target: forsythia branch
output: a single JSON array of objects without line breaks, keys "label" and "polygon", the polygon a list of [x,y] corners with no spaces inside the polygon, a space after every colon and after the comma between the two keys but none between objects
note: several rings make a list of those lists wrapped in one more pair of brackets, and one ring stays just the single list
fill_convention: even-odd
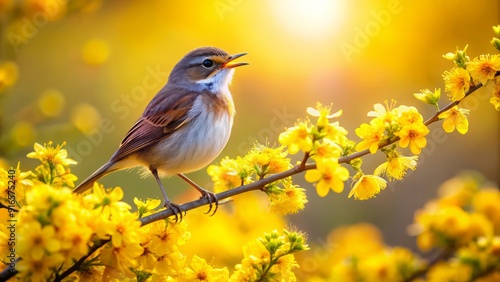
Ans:
[{"label": "forsythia branch", "polygon": [[[304,171],[317,168],[315,163],[307,163],[309,156],[307,152],[300,163],[292,168],[283,172],[258,180],[249,184],[240,186],[226,191],[221,192],[216,195],[219,200],[223,200],[244,193],[257,190],[261,190],[267,185],[276,181],[304,172]],[[482,83],[478,83],[467,91],[462,99],[450,103],[438,111],[431,117],[424,122],[426,126],[435,122],[439,121],[439,115],[457,105],[464,99],[482,87]],[[170,208],[145,217],[140,219],[142,225],[147,225],[156,221],[164,219],[173,215],[173,212]],[[80,259],[74,266],[67,270],[56,279],[63,279],[73,272],[94,252],[109,241],[103,241],[94,246],[87,256]],[[208,198],[202,198],[180,205],[180,208],[184,211],[188,211],[209,204]],[[339,158],[337,162],[347,164],[354,160],[370,153],[368,149]],[[379,148],[383,148],[400,140],[399,136],[379,143]],[[436,262],[440,260],[444,257],[450,256],[453,252],[445,250],[436,260]],[[416,277],[426,274],[427,268],[420,273],[416,273]],[[497,72],[495,76],[499,76],[500,72]],[[0,275],[0,278],[4,276]]]}]

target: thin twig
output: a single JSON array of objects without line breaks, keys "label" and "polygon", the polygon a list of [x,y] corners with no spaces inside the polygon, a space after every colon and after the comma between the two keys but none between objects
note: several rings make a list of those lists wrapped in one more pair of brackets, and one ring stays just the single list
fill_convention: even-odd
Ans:
[{"label": "thin twig", "polygon": [[96,251],[110,241],[110,239],[106,239],[108,240],[103,240],[91,247],[87,255],[86,255],[81,258],[76,262],[69,268],[59,275],[57,275],[53,282],[57,282],[61,281],[75,271],[79,270],[79,269],[84,262],[89,257]]},{"label": "thin twig", "polygon": [[447,260],[448,259],[454,254],[455,250],[454,248],[446,248],[448,249],[443,249],[438,255],[428,262],[428,263],[425,268],[418,271],[414,272],[411,276],[404,280],[406,282],[410,282],[417,278],[425,276],[430,269],[430,268],[436,264],[441,261]]}]

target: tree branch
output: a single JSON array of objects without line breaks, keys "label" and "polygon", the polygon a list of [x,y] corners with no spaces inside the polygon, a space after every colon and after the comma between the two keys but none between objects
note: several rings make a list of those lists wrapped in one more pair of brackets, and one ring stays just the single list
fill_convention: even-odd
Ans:
[{"label": "tree branch", "polygon": [[444,249],[426,265],[424,269],[417,271],[403,281],[407,282],[411,282],[417,278],[422,277],[427,274],[431,267],[438,263],[438,262],[443,261],[448,259],[454,254],[456,250],[453,248],[447,248],[449,249]]}]

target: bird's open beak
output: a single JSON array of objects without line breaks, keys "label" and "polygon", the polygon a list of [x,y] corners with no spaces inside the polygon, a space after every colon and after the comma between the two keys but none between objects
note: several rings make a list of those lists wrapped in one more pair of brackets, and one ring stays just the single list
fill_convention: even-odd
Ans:
[{"label": "bird's open beak", "polygon": [[237,54],[230,56],[228,60],[222,67],[225,68],[232,68],[242,66],[250,64],[245,62],[237,63],[229,63],[232,62],[234,60],[247,54],[248,53],[240,53],[238,54]]}]

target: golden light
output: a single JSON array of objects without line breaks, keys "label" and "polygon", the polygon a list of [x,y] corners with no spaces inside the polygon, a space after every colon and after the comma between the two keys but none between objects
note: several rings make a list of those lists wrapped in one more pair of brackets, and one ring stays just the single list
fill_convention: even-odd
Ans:
[{"label": "golden light", "polygon": [[338,27],[343,18],[344,11],[343,0],[273,0],[269,2],[273,13],[278,21],[290,33],[308,39],[322,39]]}]

